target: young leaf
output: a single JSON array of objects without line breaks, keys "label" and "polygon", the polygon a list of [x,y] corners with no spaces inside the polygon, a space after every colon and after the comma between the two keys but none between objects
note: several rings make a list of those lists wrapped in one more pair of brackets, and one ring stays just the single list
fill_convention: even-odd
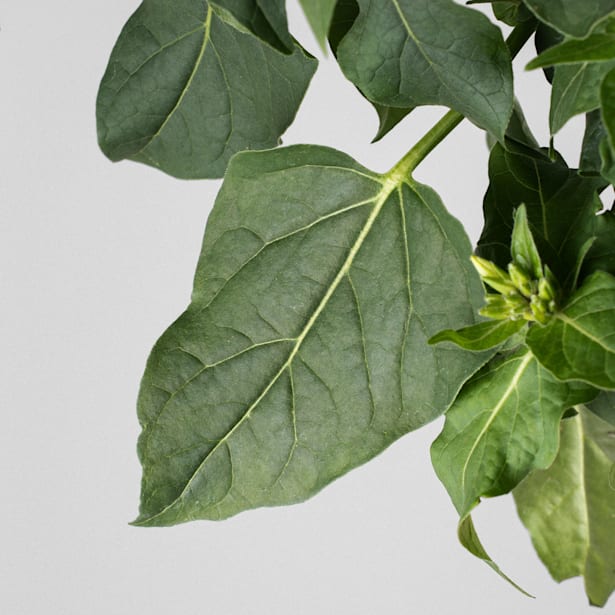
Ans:
[{"label": "young leaf", "polygon": [[280,136],[292,121],[317,64],[296,44],[291,55],[280,53],[254,36],[231,25],[211,4],[194,0],[181,0],[171,3],[160,0],[145,0],[125,25],[112,53],[97,97],[97,122],[99,143],[104,153],[113,161],[127,158],[151,165],[177,177],[188,178],[222,177],[231,156],[239,150],[269,148],[277,145]]},{"label": "young leaf", "polygon": [[532,326],[526,337],[527,343],[538,360],[560,380],[579,380],[604,389],[615,389],[615,277],[599,270],[587,278],[581,287],[574,293],[561,311],[556,314],[546,326]]},{"label": "young leaf", "polygon": [[336,4],[336,0],[300,0],[300,3],[314,33],[323,51],[326,51],[326,47],[327,39]]},{"label": "young leaf", "polygon": [[533,472],[513,492],[520,518],[528,529],[537,552],[555,580],[560,581],[579,575],[584,576],[586,591],[592,605],[603,606],[615,588],[615,525],[613,515],[615,508],[615,486],[610,482],[615,456],[615,439],[611,436],[614,427],[581,408],[579,415],[562,422],[560,450],[554,463],[548,469]]},{"label": "young leaf", "polygon": [[460,224],[449,215],[433,190],[390,173],[381,177],[367,170],[342,153],[316,146],[297,146],[265,152],[242,153],[233,158],[208,223],[190,306],[159,340],[148,361],[138,402],[139,417],[143,428],[138,447],[144,475],[139,525],[168,525],[199,518],[220,519],[252,507],[293,503],[306,499],[340,475],[376,455],[397,438],[442,414],[454,399],[462,384],[491,354],[473,355],[456,348],[427,346],[427,339],[443,328],[471,325],[482,294],[479,280],[470,265],[471,246]]},{"label": "young leaf", "polygon": [[543,269],[542,262],[528,223],[526,206],[522,204],[515,210],[513,227],[511,239],[511,253],[513,263],[518,266],[525,272],[530,275],[533,279],[538,280],[543,277]]},{"label": "young leaf", "polygon": [[447,413],[443,431],[433,443],[431,452],[434,469],[446,488],[460,516],[459,535],[464,545],[472,552],[493,565],[477,538],[469,514],[483,497],[491,497],[510,492],[532,469],[549,467],[555,457],[558,447],[558,426],[563,413],[569,406],[588,398],[588,391],[584,387],[575,389],[557,380],[539,364],[527,348],[523,347],[513,354],[493,360],[466,384]]},{"label": "young leaf", "polygon": [[444,330],[434,336],[428,340],[428,344],[435,344],[443,342],[450,342],[459,346],[467,350],[480,351],[495,347],[500,345],[512,336],[519,332],[527,323],[522,320],[514,321],[510,320],[485,321],[483,322],[457,330]]},{"label": "young leaf", "polygon": [[502,139],[511,114],[513,103],[511,60],[500,31],[483,15],[469,8],[457,5],[451,0],[359,0],[360,12],[337,47],[337,57],[343,71],[367,98],[381,105],[406,108],[429,104],[445,105],[465,115],[476,124]]},{"label": "young leaf", "polygon": [[594,33],[586,39],[580,40],[568,40],[543,52],[536,58],[527,64],[529,70],[564,64],[575,64],[587,62],[600,62],[609,61],[615,59],[615,33]]},{"label": "young leaf", "polygon": [[226,11],[231,15],[244,27],[257,37],[284,53],[292,53],[294,49],[294,42],[288,30],[285,4],[285,0],[210,0],[210,4]]},{"label": "young leaf", "polygon": [[[476,250],[480,256],[492,261],[505,268],[510,260],[510,250],[513,222],[513,213],[520,204],[525,204],[529,224],[537,247],[543,262],[554,272],[556,278],[563,284],[574,270],[579,252],[588,238],[601,235],[606,231],[607,223],[603,216],[595,216],[602,207],[597,191],[605,186],[603,180],[595,177],[582,177],[574,170],[570,169],[560,160],[551,161],[541,152],[529,150],[508,151],[497,144],[492,151],[489,164],[490,185],[484,200],[485,226]],[[591,271],[583,269],[586,275]]]},{"label": "young leaf", "polygon": [[542,21],[560,32],[576,38],[585,38],[597,24],[615,11],[615,0],[562,0],[523,0],[529,9]]}]

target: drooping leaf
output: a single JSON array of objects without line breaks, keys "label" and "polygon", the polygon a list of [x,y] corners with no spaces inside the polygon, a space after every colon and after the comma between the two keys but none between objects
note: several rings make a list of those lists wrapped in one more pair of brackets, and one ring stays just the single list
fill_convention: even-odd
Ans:
[{"label": "drooping leaf", "polygon": [[557,66],[554,73],[550,112],[550,132],[555,135],[572,117],[598,109],[600,105],[600,85],[604,77],[611,69],[615,68],[615,61],[606,61]]},{"label": "drooping leaf", "polygon": [[238,23],[260,39],[268,43],[283,53],[292,53],[294,49],[294,42],[288,30],[285,4],[285,0],[211,0],[211,5],[219,8],[231,15]]},{"label": "drooping leaf", "polygon": [[535,14],[537,18],[562,33],[577,38],[585,38],[599,22],[603,20],[615,11],[615,0],[523,0],[529,9]]},{"label": "drooping leaf", "polygon": [[588,394],[584,387],[572,387],[557,380],[539,364],[527,348],[523,347],[513,354],[494,359],[466,384],[446,415],[444,429],[432,445],[431,453],[434,469],[446,488],[460,516],[459,537],[466,548],[489,564],[496,567],[478,540],[469,514],[483,497],[492,497],[508,493],[535,468],[547,468],[553,461],[558,449],[559,422],[565,410],[572,405],[586,399]]},{"label": "drooping leaf", "polygon": [[443,342],[450,342],[459,346],[467,350],[480,351],[498,346],[520,331],[527,323],[522,320],[514,321],[510,320],[485,321],[483,322],[457,330],[444,330],[434,336],[427,341],[431,344],[435,344]]},{"label": "drooping leaf", "polygon": [[603,606],[615,587],[615,486],[612,482],[612,471],[615,458],[615,440],[612,426],[582,408],[579,415],[562,422],[560,450],[554,463],[547,469],[533,472],[513,492],[520,517],[530,533],[537,552],[555,580],[560,581],[579,575],[584,576],[587,595],[592,605]]},{"label": "drooping leaf", "polygon": [[611,425],[615,427],[615,392],[609,391],[601,391],[599,395],[592,401],[586,404],[587,409]]},{"label": "drooping leaf", "polygon": [[139,398],[139,416],[143,429],[138,448],[144,471],[139,525],[168,525],[198,518],[220,519],[257,506],[286,504],[305,500],[340,475],[376,455],[397,438],[442,414],[454,399],[462,384],[491,354],[469,355],[461,349],[428,346],[427,339],[441,329],[471,325],[482,294],[479,280],[470,265],[471,246],[460,224],[447,213],[435,192],[404,178],[399,171],[377,176],[340,152],[317,146],[296,146],[267,152],[241,153],[233,158],[208,223],[190,306],[159,340],[149,358]]},{"label": "drooping leaf", "polygon": [[595,33],[586,39],[580,40],[576,39],[568,40],[556,46],[549,49],[527,64],[527,69],[535,69],[564,64],[575,64],[587,62],[600,62],[609,61],[615,59],[615,34],[611,33]]},{"label": "drooping leaf", "polygon": [[300,0],[300,3],[314,33],[323,51],[326,51],[326,47],[327,39],[336,4],[336,0]]},{"label": "drooping leaf", "polygon": [[546,326],[532,326],[528,332],[526,339],[528,345],[538,360],[559,379],[582,381],[603,389],[615,389],[615,277],[602,271],[598,271],[587,278],[580,288],[572,295],[563,309],[556,314]]},{"label": "drooping leaf", "polygon": [[405,108],[429,104],[438,104],[452,108],[466,116],[476,124],[502,139],[511,114],[513,103],[511,60],[500,31],[483,15],[472,9],[457,5],[451,0],[359,0],[360,12],[337,47],[337,57],[343,71],[368,99],[382,105]]},{"label": "drooping leaf", "polygon": [[[477,251],[479,255],[505,268],[510,260],[510,248],[513,225],[513,213],[518,206],[525,203],[529,225],[543,262],[547,264],[562,285],[574,270],[579,252],[586,241],[591,237],[600,235],[605,231],[606,221],[603,216],[595,216],[603,207],[597,193],[605,184],[600,178],[580,176],[576,170],[569,169],[561,159],[552,161],[540,151],[517,148],[514,153],[498,145],[492,149],[489,165],[490,184],[484,200],[485,227],[479,241]],[[586,276],[591,270],[584,270]]]},{"label": "drooping leaf", "polygon": [[104,153],[113,161],[126,158],[149,164],[177,177],[188,178],[222,177],[231,156],[239,150],[269,148],[277,145],[280,136],[292,121],[317,64],[297,44],[290,56],[280,53],[254,36],[231,25],[209,4],[195,0],[181,0],[171,3],[160,0],[145,0],[125,25],[114,48],[98,94],[97,105],[97,122],[99,143]]}]

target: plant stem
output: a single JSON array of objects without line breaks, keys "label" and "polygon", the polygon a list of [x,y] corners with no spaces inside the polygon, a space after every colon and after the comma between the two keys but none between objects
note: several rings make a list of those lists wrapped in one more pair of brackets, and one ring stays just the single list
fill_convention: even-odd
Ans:
[{"label": "plant stem", "polygon": [[[465,117],[457,111],[450,110],[426,133],[386,175],[390,180],[398,182],[411,175],[414,170],[441,141],[448,136]],[[535,30],[536,23],[533,19],[515,27],[507,38],[506,44],[513,60]]]}]

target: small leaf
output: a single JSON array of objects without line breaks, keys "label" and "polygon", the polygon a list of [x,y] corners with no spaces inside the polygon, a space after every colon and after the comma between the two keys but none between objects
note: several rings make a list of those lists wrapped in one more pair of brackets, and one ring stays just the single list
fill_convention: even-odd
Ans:
[{"label": "small leaf", "polygon": [[326,47],[327,39],[336,4],[336,0],[300,0],[300,3],[319,44],[324,52],[326,52]]},{"label": "small leaf", "polygon": [[97,98],[97,123],[99,143],[102,150],[113,161],[127,158],[153,166],[180,178],[201,178],[222,177],[231,156],[240,150],[270,148],[278,145],[279,139],[292,120],[318,63],[296,45],[291,55],[280,53],[251,34],[230,24],[213,5],[195,0],[178,0],[172,3],[161,0],[145,0],[127,22],[112,52]]},{"label": "small leaf", "polygon": [[562,33],[577,38],[585,38],[598,23],[606,18],[615,11],[615,0],[594,0],[590,2],[586,0],[523,0],[529,9],[542,21]]},{"label": "small leaf", "polygon": [[430,104],[445,105],[465,115],[476,124],[502,139],[512,111],[513,99],[511,59],[500,31],[483,15],[474,10],[456,4],[450,0],[359,0],[360,12],[337,47],[337,57],[343,71],[368,99],[381,105],[404,108]]},{"label": "small leaf", "polygon": [[446,488],[460,516],[459,533],[462,543],[472,552],[492,564],[475,535],[469,516],[482,497],[492,497],[509,492],[534,468],[546,468],[552,463],[557,453],[560,420],[567,407],[587,398],[588,392],[584,388],[574,390],[565,383],[560,382],[539,364],[527,348],[522,347],[515,354],[494,359],[466,384],[447,413],[443,431],[434,442],[431,449],[432,462],[438,476]]},{"label": "small leaf", "polygon": [[615,587],[615,526],[613,518],[615,507],[615,490],[610,482],[615,454],[615,438],[611,437],[613,427],[582,408],[580,414],[562,422],[560,450],[554,463],[547,469],[533,472],[513,491],[520,518],[528,529],[537,552],[555,580],[560,581],[576,576],[584,576],[586,591],[592,605],[604,606]]},{"label": "small leaf", "polygon": [[587,278],[583,284],[570,298],[562,310],[556,314],[546,326],[532,326],[526,337],[527,343],[538,360],[560,380],[579,380],[603,389],[615,389],[615,278],[607,273],[598,271]]},{"label": "small leaf", "polygon": [[384,106],[377,103],[373,103],[379,117],[379,125],[378,130],[372,141],[373,144],[381,139],[396,126],[414,109],[412,108],[401,108]]},{"label": "small leaf", "polygon": [[568,40],[545,51],[529,63],[526,68],[529,70],[563,64],[575,64],[587,62],[601,62],[615,60],[615,34],[611,33],[594,33],[586,39],[580,40]]},{"label": "small leaf", "polygon": [[484,322],[457,330],[446,330],[442,331],[428,340],[428,344],[435,344],[443,342],[450,342],[459,346],[467,350],[476,351],[481,351],[498,346],[520,331],[527,323],[521,320],[515,321],[507,320],[503,321],[490,321]]},{"label": "small leaf", "polygon": [[529,226],[527,216],[526,206],[522,204],[515,210],[513,227],[511,239],[511,253],[514,264],[521,268],[521,270],[535,280],[539,280],[543,275],[543,269],[541,259]]},{"label": "small leaf", "polygon": [[[310,497],[334,479],[375,456],[402,435],[432,420],[446,410],[465,381],[492,353],[470,354],[458,348],[429,346],[425,341],[440,330],[472,324],[482,295],[480,281],[470,265],[471,246],[459,222],[449,214],[431,189],[396,176],[374,174],[340,152],[317,146],[297,146],[263,152],[245,152],[233,157],[207,226],[190,306],[158,341],[147,363],[137,407],[142,428],[138,449],[143,468],[142,499],[138,525],[170,525],[194,519],[221,519],[253,507],[295,503]],[[439,262],[438,276],[434,276],[433,262]]]},{"label": "small leaf", "polygon": [[556,134],[572,117],[598,109],[600,105],[600,85],[604,77],[611,69],[615,68],[615,61],[608,61],[604,62],[575,64],[571,65],[561,65],[556,67],[554,75],[550,111],[550,128],[551,134]]}]

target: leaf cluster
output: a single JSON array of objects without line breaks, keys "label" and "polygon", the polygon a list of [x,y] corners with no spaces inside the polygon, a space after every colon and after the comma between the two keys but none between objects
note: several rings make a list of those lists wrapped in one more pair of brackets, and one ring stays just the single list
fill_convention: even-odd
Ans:
[{"label": "leaf cluster", "polygon": [[[134,525],[163,526],[198,519],[222,519],[250,508],[301,502],[352,468],[371,459],[399,437],[445,414],[444,429],[432,446],[432,463],[460,516],[458,536],[465,547],[504,576],[481,543],[470,514],[482,499],[512,492],[538,553],[556,581],[582,574],[591,604],[604,605],[615,588],[614,464],[615,386],[615,217],[599,198],[615,182],[615,0],[473,0],[467,4],[491,4],[495,21],[471,7],[449,0],[300,0],[322,50],[330,48],[343,73],[379,114],[379,140],[421,105],[440,105],[450,110],[390,171],[378,175],[341,152],[313,144],[275,148],[294,118],[318,62],[289,32],[284,0],[144,0],[120,33],[98,91],[97,122],[100,147],[111,160],[132,159],[180,178],[225,178],[207,224],[189,307],[159,338],[148,360],[137,404],[141,431],[138,450],[143,469],[140,514]],[[474,253],[463,228],[432,189],[415,181],[413,170],[465,117],[487,135],[490,148],[489,183],[483,203],[484,229]],[[513,57],[532,38],[538,53],[527,69],[542,69],[551,85],[549,128],[553,136],[575,115],[587,114],[578,170],[570,167],[552,146],[540,148],[514,96]],[[501,24],[513,29],[504,41]]]}]

